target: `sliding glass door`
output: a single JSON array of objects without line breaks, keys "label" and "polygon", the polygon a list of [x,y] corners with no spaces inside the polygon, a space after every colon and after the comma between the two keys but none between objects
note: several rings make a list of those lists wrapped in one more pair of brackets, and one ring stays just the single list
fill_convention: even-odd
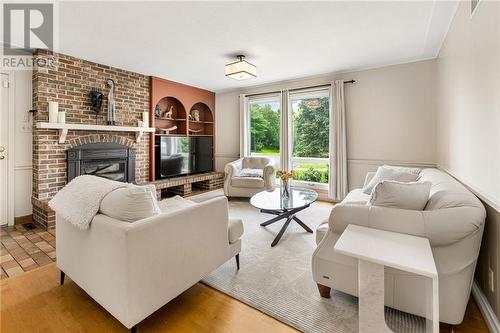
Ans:
[{"label": "sliding glass door", "polygon": [[249,119],[250,140],[248,140],[250,145],[249,150],[251,156],[267,156],[274,159],[278,170],[280,166],[280,122],[281,116],[280,95],[275,95],[260,98],[250,99],[248,103]]},{"label": "sliding glass door", "polygon": [[291,144],[289,156],[289,163],[294,172],[294,185],[313,187],[324,189],[328,188],[329,174],[329,103],[329,90],[321,90],[319,91],[314,91],[290,94],[290,104]]}]

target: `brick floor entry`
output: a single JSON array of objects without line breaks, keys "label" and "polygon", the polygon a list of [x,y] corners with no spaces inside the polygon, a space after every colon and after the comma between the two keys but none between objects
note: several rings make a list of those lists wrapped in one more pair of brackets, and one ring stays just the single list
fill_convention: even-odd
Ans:
[{"label": "brick floor entry", "polygon": [[13,276],[33,269],[54,262],[56,258],[56,253],[55,248],[56,244],[55,235],[55,229],[46,230],[39,226],[34,225],[34,229],[27,228],[28,224],[20,224],[22,225],[9,226],[0,228],[0,243],[1,241],[0,253],[1,279]]}]

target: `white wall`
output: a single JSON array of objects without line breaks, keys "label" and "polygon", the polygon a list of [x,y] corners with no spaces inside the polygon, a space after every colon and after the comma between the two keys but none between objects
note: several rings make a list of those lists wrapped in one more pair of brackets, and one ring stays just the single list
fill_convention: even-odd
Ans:
[{"label": "white wall", "polygon": [[14,149],[13,153],[14,159],[14,176],[15,180],[14,197],[14,217],[24,216],[32,214],[31,195],[32,197],[32,151],[31,116],[28,112],[32,107],[32,72],[27,70],[9,71],[10,89],[14,89],[14,96],[13,101],[14,111],[15,126],[13,130],[14,134],[14,144],[11,144],[11,149]]},{"label": "white wall", "polygon": [[472,19],[469,12],[469,3],[464,2],[460,4],[438,58],[437,64],[439,88],[438,137],[439,165],[481,193],[500,207],[500,8],[500,4],[496,2],[481,1]]},{"label": "white wall", "polygon": [[[500,317],[500,141],[500,3],[482,0],[479,4],[474,15],[470,17],[469,2],[461,2],[458,8],[437,60],[438,100],[438,161],[439,165],[471,188],[485,203],[487,214],[485,229],[475,279],[499,319]],[[493,272],[493,289],[490,285],[489,271]]]},{"label": "white wall", "polygon": [[356,83],[346,85],[346,99],[347,115],[349,184],[351,188],[361,185],[367,171],[376,169],[376,166],[385,163],[393,163],[415,165],[434,165],[436,161],[435,143],[436,139],[436,120],[435,81],[434,77],[435,61],[429,60],[374,69],[278,83],[245,90],[241,92],[220,93],[216,95],[216,108],[218,117],[216,155],[217,170],[221,170],[227,161],[237,158],[239,153],[239,112],[238,93],[250,93],[272,91],[282,88],[297,88],[328,83],[335,79],[355,79]]},{"label": "white wall", "polygon": [[216,101],[215,105],[216,113],[216,118],[215,161],[216,171],[223,171],[225,164],[239,158],[239,140],[240,130],[239,103],[238,92],[228,92],[230,93],[216,94]]}]

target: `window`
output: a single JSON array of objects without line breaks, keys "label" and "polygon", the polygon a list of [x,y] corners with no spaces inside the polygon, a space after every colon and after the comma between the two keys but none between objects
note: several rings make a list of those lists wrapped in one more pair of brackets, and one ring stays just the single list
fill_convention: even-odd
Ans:
[{"label": "window", "polygon": [[329,95],[328,90],[296,94],[291,94],[290,98],[291,114],[291,134],[292,138],[291,143],[291,167],[294,171],[294,181],[310,183],[309,185],[326,185],[318,187],[325,187],[329,180]]},{"label": "window", "polygon": [[[294,171],[293,184],[299,186],[327,189],[329,180],[329,128],[330,120],[329,89],[318,89],[292,92],[289,96],[286,111],[281,106],[281,95],[262,95],[249,98],[247,106],[248,111],[247,120],[249,124],[245,139],[249,154],[253,156],[268,156],[274,159],[279,170],[281,161],[287,161],[289,168]],[[286,121],[282,121],[282,117],[286,117]],[[281,128],[287,124],[285,130]],[[287,134],[286,138],[280,137]]]},{"label": "window", "polygon": [[250,147],[249,151],[251,156],[268,156],[274,159],[278,168],[280,164],[280,124],[281,112],[279,95],[275,97],[265,98],[250,100],[248,105],[250,121],[250,139],[249,141]]}]

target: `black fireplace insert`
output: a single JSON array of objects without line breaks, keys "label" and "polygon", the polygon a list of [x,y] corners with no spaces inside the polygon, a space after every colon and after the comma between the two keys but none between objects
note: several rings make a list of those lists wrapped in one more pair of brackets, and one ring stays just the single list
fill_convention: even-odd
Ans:
[{"label": "black fireplace insert", "polygon": [[67,178],[68,182],[80,175],[93,175],[118,181],[131,183],[135,182],[135,150],[126,146],[114,143],[95,143],[93,144],[86,144],[67,150]]}]

